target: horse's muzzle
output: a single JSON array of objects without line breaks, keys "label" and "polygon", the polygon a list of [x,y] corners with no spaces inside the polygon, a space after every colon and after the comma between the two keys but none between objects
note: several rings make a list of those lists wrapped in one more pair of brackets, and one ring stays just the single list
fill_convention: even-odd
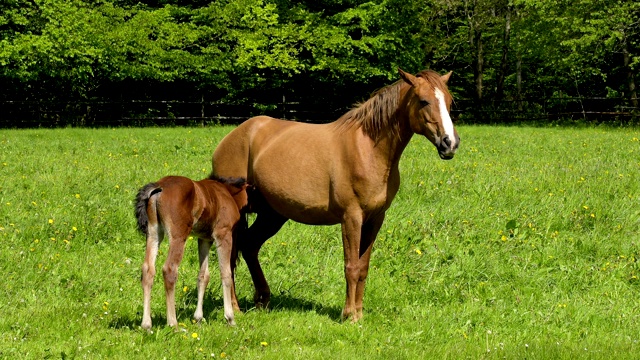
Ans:
[{"label": "horse's muzzle", "polygon": [[459,136],[456,133],[455,138],[455,142],[453,142],[448,135],[445,135],[438,144],[437,147],[438,153],[441,159],[445,160],[449,160],[453,158],[458,147],[460,140]]}]

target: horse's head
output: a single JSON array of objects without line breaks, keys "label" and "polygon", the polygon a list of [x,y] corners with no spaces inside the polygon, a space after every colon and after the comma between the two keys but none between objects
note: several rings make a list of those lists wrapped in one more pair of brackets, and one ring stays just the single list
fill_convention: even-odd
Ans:
[{"label": "horse's head", "polygon": [[460,139],[453,125],[450,114],[451,103],[453,99],[446,85],[452,72],[442,76],[433,71],[422,71],[416,77],[398,68],[401,78],[412,87],[408,94],[409,98],[407,103],[410,127],[413,132],[427,137],[436,147],[441,158],[446,160],[452,159],[458,147]]}]

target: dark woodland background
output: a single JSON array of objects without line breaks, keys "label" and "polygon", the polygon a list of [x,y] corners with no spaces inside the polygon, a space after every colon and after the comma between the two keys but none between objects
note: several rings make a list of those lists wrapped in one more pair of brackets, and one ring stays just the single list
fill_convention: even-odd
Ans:
[{"label": "dark woodland background", "polygon": [[414,73],[427,68],[442,72],[454,71],[449,86],[455,98],[454,116],[464,123],[511,123],[525,121],[590,120],[630,124],[638,119],[638,103],[635,79],[640,62],[640,2],[627,0],[427,0],[423,1],[393,0],[372,1],[340,0],[290,1],[282,0],[3,0],[0,7],[0,127],[151,125],[192,124],[214,122],[237,123],[252,115],[265,114],[302,121],[332,121],[356,102],[367,99],[371,92],[398,79],[397,67]]}]

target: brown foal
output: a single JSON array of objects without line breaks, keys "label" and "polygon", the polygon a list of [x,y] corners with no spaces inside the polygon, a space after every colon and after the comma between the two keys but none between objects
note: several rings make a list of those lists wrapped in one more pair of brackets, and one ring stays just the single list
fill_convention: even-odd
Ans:
[{"label": "brown foal", "polygon": [[178,176],[168,176],[142,187],[138,193],[135,202],[135,210],[139,230],[147,236],[146,252],[143,264],[141,281],[144,295],[144,307],[141,327],[148,330],[152,325],[150,305],[151,289],[155,274],[155,262],[160,244],[166,234],[169,239],[169,249],[166,261],[162,269],[163,273],[167,308],[167,325],[172,326],[178,325],[175,309],[175,286],[178,275],[178,267],[183,257],[187,237],[192,233],[198,237],[198,245],[200,268],[197,287],[198,291],[197,307],[194,316],[195,320],[199,322],[203,317],[203,301],[205,290],[210,278],[208,266],[209,250],[215,240],[223,289],[224,315],[229,325],[235,325],[234,310],[238,310],[233,277],[235,263],[230,259],[238,257],[233,240],[233,234],[241,217],[241,209],[247,205],[248,199],[245,180],[241,178],[223,178],[213,177],[198,181]]}]

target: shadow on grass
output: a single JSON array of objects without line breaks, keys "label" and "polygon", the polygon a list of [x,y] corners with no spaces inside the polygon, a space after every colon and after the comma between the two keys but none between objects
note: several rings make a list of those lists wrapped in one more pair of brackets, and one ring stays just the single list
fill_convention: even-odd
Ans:
[{"label": "shadow on grass", "polygon": [[[272,294],[270,302],[267,311],[285,311],[312,312],[329,318],[335,321],[341,321],[342,309],[334,306],[330,306],[317,302],[290,296],[287,294]],[[223,317],[223,299],[219,297],[214,298],[206,297],[202,308],[206,318],[207,315],[212,318]],[[247,297],[237,299],[242,312],[246,313],[256,310],[253,300]],[[189,310],[195,310],[195,308]]]},{"label": "shadow on grass", "polygon": [[[302,299],[285,294],[273,294],[269,304],[268,311],[282,311],[311,312],[322,316],[326,316],[333,321],[340,322],[341,318],[342,309],[335,306],[329,306],[313,301]],[[212,297],[210,292],[206,293],[203,308],[203,312],[208,321],[223,321],[223,308],[224,306],[222,297]],[[118,315],[110,320],[109,325],[110,328],[119,329],[139,329],[142,318],[142,312],[137,312],[134,317]],[[178,322],[191,323],[196,306],[195,301],[197,297],[197,291],[189,291],[187,297],[194,299],[193,303],[189,303],[186,307],[176,306]],[[243,313],[251,312],[256,310],[252,300],[246,297],[238,299],[240,308]],[[162,313],[152,313],[153,326],[166,325],[166,309],[163,308]],[[164,304],[164,297],[159,300]]]}]

